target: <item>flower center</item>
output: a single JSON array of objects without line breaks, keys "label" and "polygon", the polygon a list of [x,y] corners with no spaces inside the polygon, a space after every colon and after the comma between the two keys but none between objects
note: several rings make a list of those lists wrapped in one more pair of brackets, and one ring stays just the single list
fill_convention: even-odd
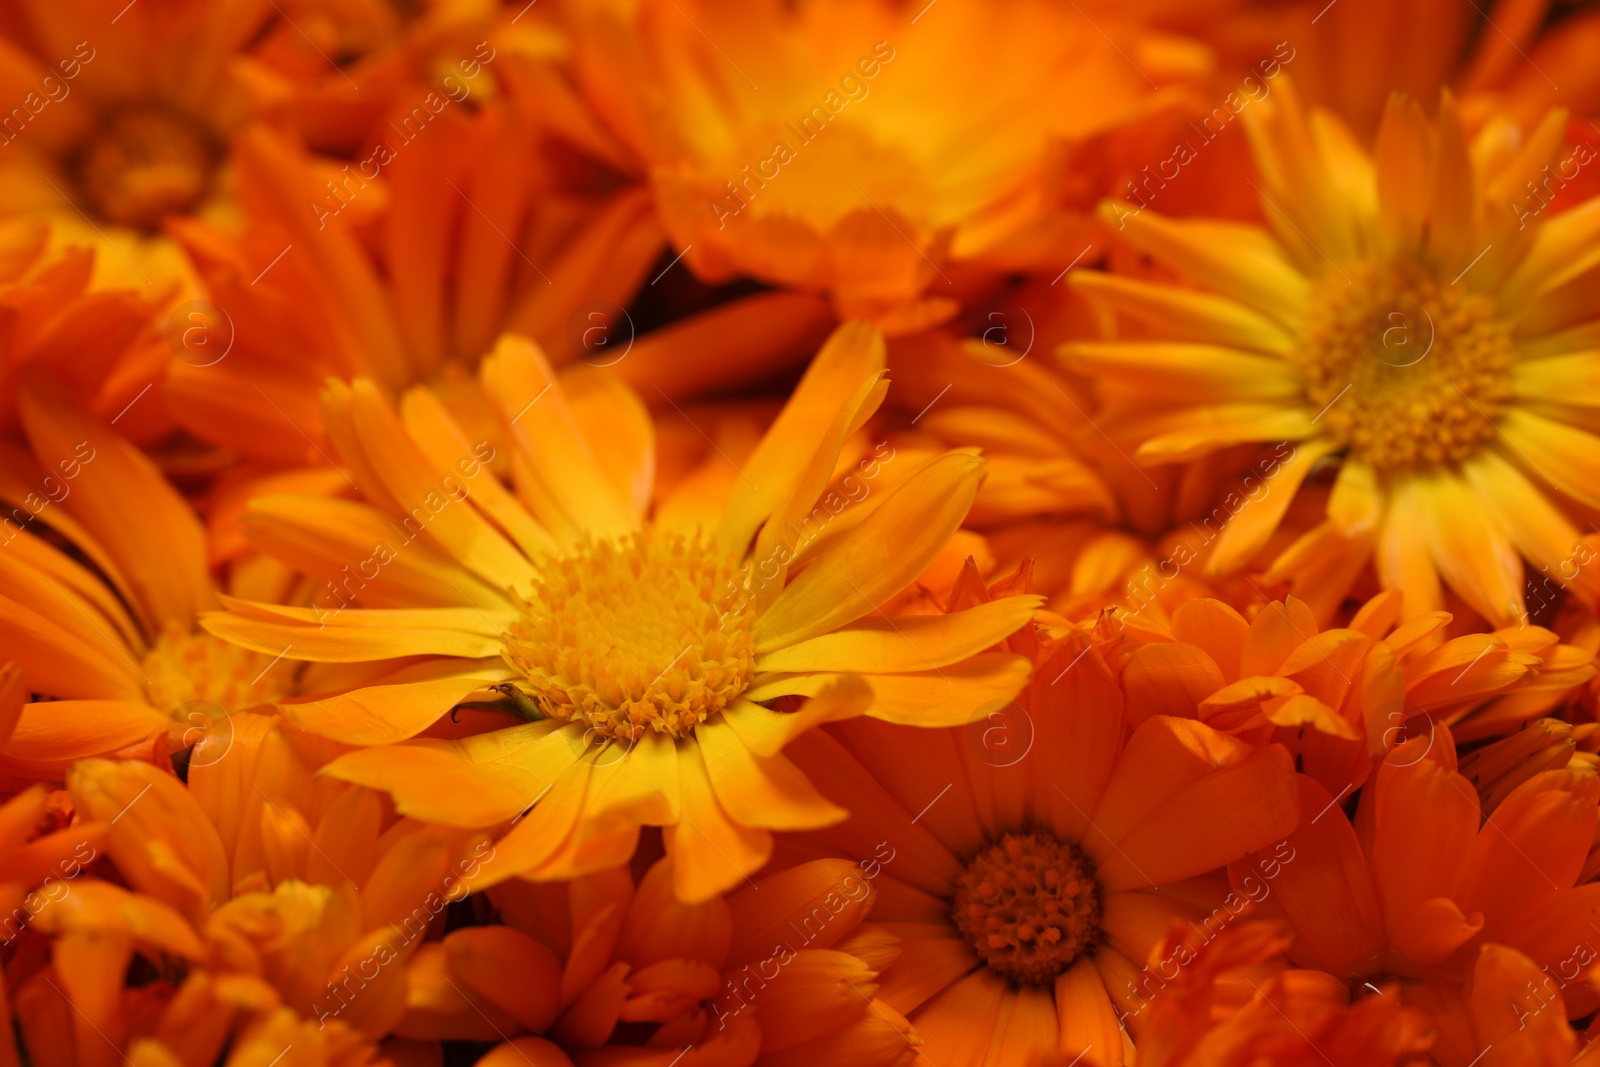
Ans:
[{"label": "flower center", "polygon": [[1493,423],[1512,394],[1512,367],[1518,356],[1507,324],[1498,317],[1494,298],[1441,282],[1421,264],[1384,262],[1348,267],[1320,279],[1313,287],[1309,322],[1296,350],[1311,406],[1338,441],[1379,470],[1458,462],[1467,458],[1495,432]]},{"label": "flower center", "polygon": [[288,667],[280,664],[272,671],[273,658],[232,644],[204,632],[186,633],[170,624],[143,658],[140,669],[148,680],[147,697],[151,705],[171,714],[190,702],[207,701],[230,713],[275,700],[289,694]]},{"label": "flower center", "polygon": [[676,534],[646,529],[619,541],[584,541],[574,554],[545,563],[535,579],[531,597],[521,603],[521,616],[504,636],[503,658],[525,676],[527,693],[547,716],[564,720],[583,720],[599,734],[631,743],[648,729],[677,738],[689,737],[693,727],[718,713],[746,688],[754,671],[753,607],[742,593],[745,570],[703,543]]},{"label": "flower center", "polygon": [[951,914],[956,926],[991,970],[1020,985],[1047,985],[1080,955],[1094,946],[1099,936],[1100,907],[1092,863],[1075,845],[1059,841],[1049,833],[1040,831],[1027,834],[1008,834],[999,842],[978,853],[958,878]]},{"label": "flower center", "polygon": [[79,162],[79,176],[84,191],[100,217],[118,224],[147,229],[153,229],[167,215],[189,210],[201,200],[209,188],[217,154],[208,135],[192,121],[176,113],[157,107],[135,107],[113,113],[83,149]]}]

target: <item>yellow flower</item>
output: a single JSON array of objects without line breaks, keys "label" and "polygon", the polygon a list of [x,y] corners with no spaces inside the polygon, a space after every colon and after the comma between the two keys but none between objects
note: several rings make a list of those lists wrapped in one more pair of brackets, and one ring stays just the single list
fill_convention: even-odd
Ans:
[{"label": "yellow flower", "polygon": [[1497,628],[1514,624],[1526,613],[1522,558],[1592,602],[1595,547],[1575,521],[1578,505],[1600,505],[1593,336],[1600,310],[1592,292],[1600,201],[1557,214],[1524,202],[1521,189],[1559,152],[1566,121],[1557,111],[1524,138],[1504,122],[1490,122],[1470,143],[1448,95],[1431,124],[1416,104],[1394,97],[1370,158],[1331,115],[1304,112],[1282,78],[1277,93],[1246,112],[1270,228],[1200,220],[1171,220],[1127,203],[1105,204],[1104,217],[1137,249],[1195,282],[1196,289],[1083,271],[1072,278],[1079,290],[1144,331],[1064,349],[1073,368],[1097,378],[1106,404],[1103,426],[1138,446],[1136,458],[1154,463],[1189,462],[1230,446],[1252,442],[1292,442],[1262,498],[1235,514],[1208,559],[1208,573],[1228,573],[1248,561],[1270,538],[1301,483],[1339,458],[1325,519],[1281,555],[1304,567],[1342,542],[1370,553],[1383,586],[1403,590],[1410,618],[1440,608],[1445,585]]},{"label": "yellow flower", "polygon": [[[680,896],[706,900],[761,866],[771,852],[771,830],[821,826],[844,817],[779,753],[788,740],[814,723],[859,714],[918,725],[954,725],[1012,698],[1029,676],[1025,659],[984,651],[1027,620],[1039,599],[1019,596],[950,616],[895,617],[893,601],[940,554],[968,511],[985,468],[979,456],[953,451],[924,464],[891,493],[872,481],[895,456],[859,432],[885,395],[883,339],[866,325],[847,324],[827,343],[766,435],[747,456],[717,455],[650,508],[654,462],[652,427],[639,399],[613,378],[585,367],[558,380],[534,345],[507,337],[481,368],[481,384],[500,419],[516,494],[505,489],[429,390],[406,393],[399,418],[370,381],[328,387],[325,420],[367,502],[268,497],[252,505],[255,543],[330,583],[311,608],[233,601],[205,627],[246,647],[324,663],[373,664],[328,698],[281,705],[292,722],[350,745],[376,746],[334,760],[325,773],[390,793],[402,814],[462,827],[495,827],[531,809],[499,844],[496,877],[563,878],[625,862],[643,825],[665,826]],[[531,720],[514,726],[500,713],[477,711],[461,726],[439,719],[470,698]]]}]

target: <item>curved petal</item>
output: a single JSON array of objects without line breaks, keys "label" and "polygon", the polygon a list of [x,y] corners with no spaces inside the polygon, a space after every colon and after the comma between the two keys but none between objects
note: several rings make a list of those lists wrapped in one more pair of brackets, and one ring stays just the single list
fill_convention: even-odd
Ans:
[{"label": "curved petal", "polygon": [[1043,603],[1043,597],[1031,595],[1003,598],[947,615],[868,618],[852,625],[758,657],[757,671],[790,672],[826,671],[886,673],[944,667],[994,646],[1023,626]]},{"label": "curved petal", "polygon": [[674,883],[678,899],[685,904],[702,903],[746,880],[769,859],[773,846],[772,834],[765,830],[742,826],[732,820],[716,799],[698,742],[683,746],[680,754],[681,802],[678,820],[665,831],[668,853],[673,859]]},{"label": "curved petal", "polygon": [[890,496],[862,522],[820,553],[757,618],[755,632],[757,652],[773,651],[828,632],[874,612],[918,577],[949,541],[969,511],[983,474],[983,459],[963,453],[950,453],[928,464]]},{"label": "curved petal", "polygon": [[1103,888],[1109,891],[1170,884],[1223,866],[1256,849],[1286,837],[1299,822],[1299,798],[1290,753],[1275,745],[1257,751],[1245,760],[1211,773],[1164,801],[1115,843],[1112,854],[1102,858],[1097,872]]}]

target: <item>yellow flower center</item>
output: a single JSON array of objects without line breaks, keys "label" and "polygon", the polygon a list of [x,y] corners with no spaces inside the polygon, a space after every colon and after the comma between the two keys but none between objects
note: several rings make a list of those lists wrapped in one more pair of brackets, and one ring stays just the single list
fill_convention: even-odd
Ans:
[{"label": "yellow flower center", "polygon": [[648,729],[677,738],[689,736],[695,726],[721,711],[748,686],[754,669],[753,606],[743,594],[745,569],[701,542],[676,534],[646,529],[619,541],[584,541],[572,555],[543,563],[518,620],[504,636],[503,659],[526,678],[525,690],[544,714],[564,721],[582,720],[603,736],[631,743]]},{"label": "yellow flower center", "polygon": [[1313,287],[1309,322],[1297,348],[1309,403],[1320,424],[1353,453],[1381,470],[1450,463],[1466,459],[1495,432],[1493,423],[1512,394],[1512,368],[1518,354],[1493,297],[1441,281],[1420,264],[1383,262],[1343,268],[1320,279]]},{"label": "yellow flower center", "polygon": [[1024,834],[1006,834],[1000,842],[980,851],[958,878],[951,913],[953,922],[992,971],[1020,985],[1047,985],[1097,942],[1100,932],[1100,906],[1093,865],[1075,845],[1060,841],[1045,831]]},{"label": "yellow flower center", "polygon": [[170,624],[143,658],[139,669],[147,680],[147,698],[152,706],[171,713],[196,700],[213,703],[229,713],[275,700],[289,694],[289,669],[283,664],[274,665],[271,657],[243,648],[203,632],[187,633]]},{"label": "yellow flower center", "polygon": [[204,197],[211,183],[217,152],[205,131],[185,117],[162,108],[138,107],[114,112],[82,150],[78,161],[80,185],[101,218],[123,225],[153,230],[165,216],[191,209]]}]

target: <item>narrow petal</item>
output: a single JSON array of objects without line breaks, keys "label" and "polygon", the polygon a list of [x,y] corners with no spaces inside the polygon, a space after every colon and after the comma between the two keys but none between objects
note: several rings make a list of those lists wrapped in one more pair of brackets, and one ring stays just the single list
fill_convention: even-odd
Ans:
[{"label": "narrow petal", "polygon": [[768,831],[739,825],[716,799],[698,742],[682,746],[680,765],[682,792],[680,819],[666,831],[667,848],[674,861],[675,883],[679,899],[689,904],[703,901],[739,885],[763,865],[772,853],[772,836]]},{"label": "narrow petal", "polygon": [[1019,629],[1043,603],[1043,596],[1021,596],[1004,598],[948,615],[867,618],[846,629],[841,629],[759,656],[756,666],[759,671],[790,672],[825,671],[867,671],[883,673],[945,667],[991,647]]},{"label": "narrow petal", "polygon": [[916,579],[947,543],[968,513],[983,475],[982,458],[952,452],[925,467],[887,498],[870,516],[822,552],[757,619],[755,631],[757,652],[773,651],[825,633],[870,614]]},{"label": "narrow petal", "polygon": [[825,799],[794,764],[780,755],[761,757],[751,752],[730,726],[710,721],[695,730],[713,792],[730,818],[742,825],[789,831],[817,829],[846,819],[849,812]]}]

